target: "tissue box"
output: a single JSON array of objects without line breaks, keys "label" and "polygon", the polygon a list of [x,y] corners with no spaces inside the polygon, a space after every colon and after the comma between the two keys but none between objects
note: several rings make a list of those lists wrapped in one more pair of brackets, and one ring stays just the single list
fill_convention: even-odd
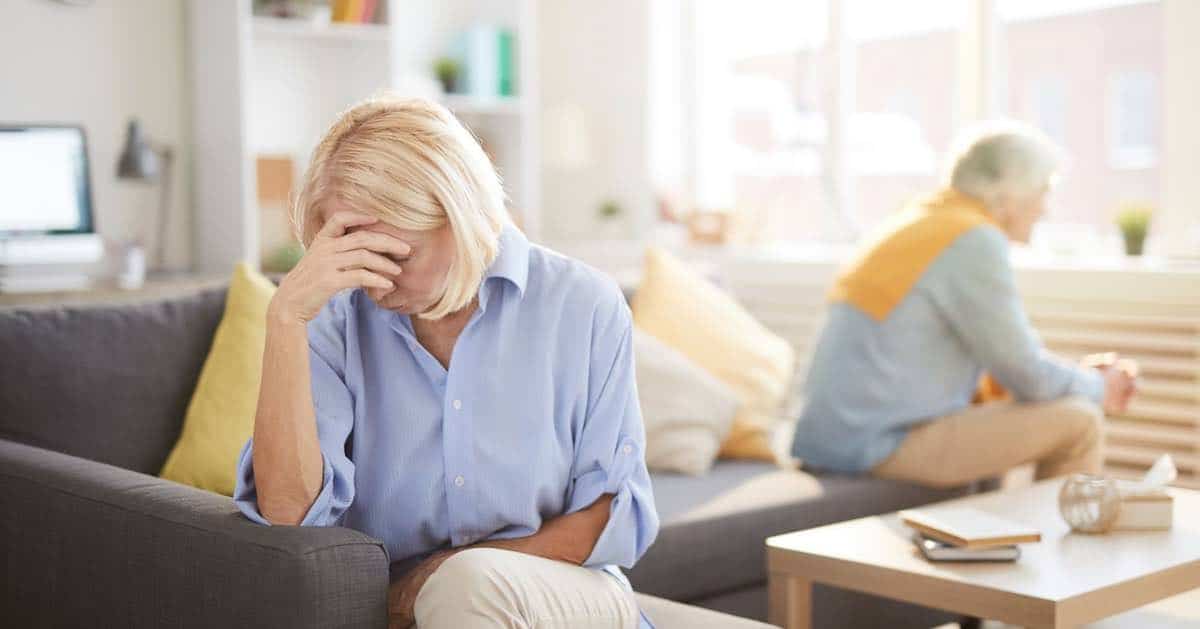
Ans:
[{"label": "tissue box", "polygon": [[1174,500],[1173,496],[1164,490],[1160,492],[1135,494],[1122,496],[1120,512],[1112,530],[1163,530],[1172,528]]}]

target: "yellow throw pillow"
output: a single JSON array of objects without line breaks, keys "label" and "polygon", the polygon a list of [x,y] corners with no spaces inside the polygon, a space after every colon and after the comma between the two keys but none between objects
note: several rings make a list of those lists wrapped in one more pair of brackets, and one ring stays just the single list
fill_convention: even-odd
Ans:
[{"label": "yellow throw pillow", "polygon": [[223,317],[218,327],[188,408],[181,435],[160,473],[163,478],[226,495],[233,495],[237,462],[240,450],[252,433],[259,389],[265,338],[266,309],[275,290],[272,281],[242,262],[235,270],[228,292]]},{"label": "yellow throw pillow", "polygon": [[646,256],[643,277],[631,305],[636,325],[678,351],[731,387],[743,404],[734,421],[718,455],[723,458],[742,458],[775,461],[777,457],[771,445],[771,432],[793,374],[795,359],[794,350],[787,341],[769,331],[732,298],[679,260],[662,250],[651,247]]}]

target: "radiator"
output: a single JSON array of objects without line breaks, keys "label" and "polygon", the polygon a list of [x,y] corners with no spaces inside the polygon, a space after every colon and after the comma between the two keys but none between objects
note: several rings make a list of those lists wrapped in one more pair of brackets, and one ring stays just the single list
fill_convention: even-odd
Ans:
[{"label": "radiator", "polygon": [[[1017,261],[1017,282],[1031,320],[1049,349],[1072,359],[1092,352],[1117,351],[1140,362],[1142,373],[1140,393],[1126,413],[1106,419],[1107,472],[1122,478],[1137,477],[1162,453],[1172,453],[1180,472],[1179,486],[1200,488],[1200,266],[1163,268],[1152,262],[1106,261],[1107,268],[1048,262]],[[788,253],[685,248],[675,251],[737,298],[762,323],[794,345],[799,360],[796,388],[801,388],[813,342],[823,320],[825,292],[836,270],[838,253],[814,249]],[[636,286],[640,273],[641,246],[624,248],[607,246],[573,250],[572,254],[610,272],[629,288]]]},{"label": "radiator", "polygon": [[[1180,472],[1179,486],[1200,488],[1200,272],[1171,273],[1142,269],[1088,270],[1044,267],[1018,269],[1018,281],[1030,318],[1048,348],[1062,356],[1075,359],[1092,352],[1116,351],[1139,362],[1142,369],[1140,392],[1126,413],[1106,419],[1106,471],[1119,478],[1139,477],[1162,452],[1172,453]],[[836,267],[828,263],[730,259],[710,261],[710,273],[765,325],[795,345],[800,364],[798,376],[802,379],[824,309],[824,293]]]}]

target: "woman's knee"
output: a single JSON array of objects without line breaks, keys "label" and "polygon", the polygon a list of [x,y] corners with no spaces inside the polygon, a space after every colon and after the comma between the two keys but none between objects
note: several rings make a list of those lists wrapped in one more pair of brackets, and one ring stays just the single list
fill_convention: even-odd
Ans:
[{"label": "woman's knee", "polygon": [[511,626],[505,621],[521,615],[521,602],[517,591],[512,587],[505,554],[510,551],[487,548],[473,548],[458,552],[444,561],[428,579],[418,594],[414,609],[419,626],[454,626],[468,618],[473,619],[471,626],[486,619],[496,623],[486,622],[489,626]]}]

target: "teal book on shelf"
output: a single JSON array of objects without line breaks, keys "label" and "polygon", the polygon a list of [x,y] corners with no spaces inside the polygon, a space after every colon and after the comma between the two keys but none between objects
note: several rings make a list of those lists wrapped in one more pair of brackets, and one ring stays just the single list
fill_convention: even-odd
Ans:
[{"label": "teal book on shelf", "polygon": [[463,66],[463,85],[464,93],[480,98],[512,97],[516,95],[515,58],[515,39],[511,30],[489,25],[477,25],[464,30],[457,39],[455,55]]},{"label": "teal book on shelf", "polygon": [[514,37],[512,31],[505,29],[501,29],[498,34],[499,80],[499,95],[506,97],[515,96],[515,79],[514,66],[515,62],[514,45]]}]

